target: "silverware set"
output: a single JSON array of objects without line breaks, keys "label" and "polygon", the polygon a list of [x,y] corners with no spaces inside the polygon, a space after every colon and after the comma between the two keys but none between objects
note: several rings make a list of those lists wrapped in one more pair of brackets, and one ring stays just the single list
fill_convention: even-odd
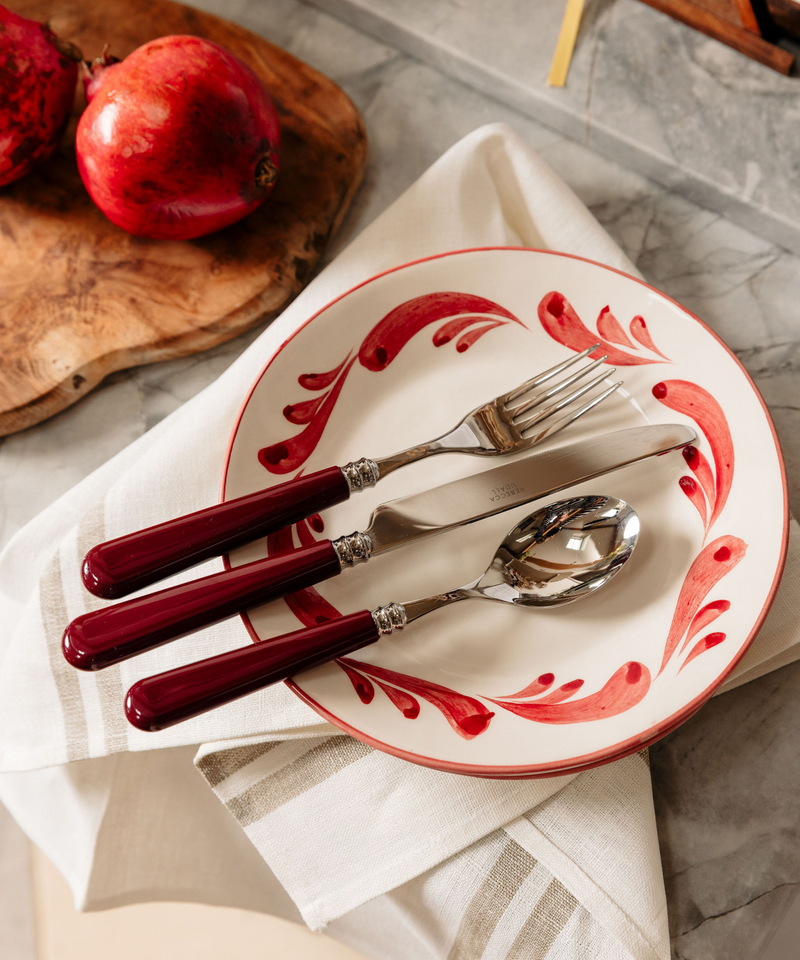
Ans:
[{"label": "silverware set", "polygon": [[[460,423],[443,436],[379,460],[363,458],[342,467],[332,467],[97,545],[85,556],[82,573],[85,585],[92,594],[114,600],[212,557],[219,556],[348,499],[403,466],[442,453],[460,453],[482,456],[502,456],[524,451],[558,433],[618,389],[620,382],[587,397],[614,369],[585,381],[608,357],[593,360],[550,386],[533,393],[590,355],[599,343],[471,411]],[[565,409],[585,398],[585,402],[577,408]]]},{"label": "silverware set", "polygon": [[262,643],[254,644],[136,682],[129,690],[125,706],[128,719],[141,730],[159,730],[333,658],[346,655],[437,610],[467,599],[480,599],[532,608],[560,605],[590,595],[615,576],[630,557],[639,535],[638,515],[625,501],[599,496],[586,496],[560,501],[539,510],[508,532],[483,576],[455,590],[422,599],[363,611]]},{"label": "silverware set", "polygon": [[[81,670],[101,669],[246,610],[318,583],[390,550],[501,513],[636,462],[693,443],[695,432],[682,425],[656,425],[626,429],[521,457],[501,466],[427,491],[381,504],[362,530],[94,610],[71,621],[63,636],[65,659]],[[450,593],[361,612],[139,681],[126,696],[127,718],[140,729],[157,730],[352,651],[432,611],[462,599],[480,597],[527,606],[567,602],[592,593],[614,575],[630,555],[638,535],[638,517],[624,502],[596,496],[570,499],[539,510],[509,532],[485,575],[471,584]],[[596,372],[607,356],[577,366],[599,348],[597,344],[471,411],[453,430],[434,440],[379,460],[364,459],[304,476],[95,546],[85,557],[82,573],[85,586],[95,595],[114,600],[214,556],[218,556],[343,501],[401,467],[447,451],[488,457],[524,453],[564,429],[616,391],[622,383],[603,386],[609,372]],[[554,571],[541,557],[562,556]]]}]

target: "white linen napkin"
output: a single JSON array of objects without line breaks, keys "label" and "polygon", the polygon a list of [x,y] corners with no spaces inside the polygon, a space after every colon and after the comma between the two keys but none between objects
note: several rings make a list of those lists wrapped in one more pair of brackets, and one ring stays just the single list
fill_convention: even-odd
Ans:
[{"label": "white linen napkin", "polygon": [[[446,154],[327,268],[220,379],[68,493],[19,533],[0,557],[0,645],[0,798],[67,877],[80,907],[94,909],[142,899],[187,899],[265,910],[327,928],[372,957],[668,957],[664,894],[647,767],[638,755],[584,774],[537,781],[491,781],[438,773],[374,751],[330,726],[280,685],[161,733],[144,734],[127,725],[122,712],[123,691],[139,677],[248,642],[236,619],[97,674],[79,674],[62,661],[59,639],[68,620],[99,604],[79,584],[80,558],[92,544],[214,502],[229,431],[251,382],[286,338],[324,304],[366,278],[397,264],[444,251],[484,245],[530,246],[576,253],[635,274],[631,264],[557,175],[505,125],[492,125],[473,132]],[[725,690],[800,656],[797,608],[800,601],[800,532],[794,523],[787,572],[773,611]],[[222,568],[213,561],[182,576],[186,579]],[[192,752],[205,783],[188,764]]]}]

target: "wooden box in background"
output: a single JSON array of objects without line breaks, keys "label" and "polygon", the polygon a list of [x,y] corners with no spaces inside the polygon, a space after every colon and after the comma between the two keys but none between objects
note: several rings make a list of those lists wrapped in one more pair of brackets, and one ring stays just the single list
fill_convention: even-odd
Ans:
[{"label": "wooden box in background", "polygon": [[[789,0],[641,0],[649,5],[730,46],[742,53],[784,74],[789,74],[794,65],[794,54],[776,45],[780,32],[775,23],[800,34],[800,4]],[[779,10],[780,16],[774,14]]]},{"label": "wooden box in background", "polygon": [[800,2],[796,0],[764,0],[771,19],[780,27],[794,36],[800,37]]}]

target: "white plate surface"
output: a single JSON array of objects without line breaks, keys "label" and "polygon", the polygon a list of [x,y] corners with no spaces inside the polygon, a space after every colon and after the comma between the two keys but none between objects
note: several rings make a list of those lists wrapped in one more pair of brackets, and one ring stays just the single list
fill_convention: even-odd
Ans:
[{"label": "white plate surface", "polygon": [[[597,595],[566,607],[535,611],[473,600],[434,614],[352,655],[349,669],[336,662],[295,677],[291,687],[326,718],[377,748],[438,769],[491,777],[546,776],[595,765],[640,749],[690,716],[715,690],[746,650],[769,609],[785,559],[788,518],[785,477],[773,426],[755,387],[735,357],[700,320],[648,285],[599,264],[553,252],[500,248],[456,252],[404,266],[366,282],[319,312],[282,347],[256,382],[233,432],[223,490],[226,499],[358,457],[381,457],[444,433],[473,407],[601,339],[625,388],[549,444],[645,423],[686,423],[698,431],[697,457],[690,462],[677,452],[564,491],[613,495],[631,502],[643,521],[640,542],[625,570]],[[319,586],[300,603],[277,602],[251,611],[244,619],[252,635],[262,639],[300,628],[317,614],[345,613],[444,592],[471,581],[484,570],[505,533],[536,507],[528,506],[377,558]],[[320,522],[294,530],[294,543],[363,530],[376,504],[502,464],[502,460],[449,455],[408,466],[324,514]],[[266,540],[230,555],[235,565],[267,554]],[[288,459],[265,466],[284,442]]]}]

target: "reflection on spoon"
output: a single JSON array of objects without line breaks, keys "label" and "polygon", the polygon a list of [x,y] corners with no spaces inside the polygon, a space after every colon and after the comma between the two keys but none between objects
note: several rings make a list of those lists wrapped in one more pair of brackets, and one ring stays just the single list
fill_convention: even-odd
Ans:
[{"label": "reflection on spoon", "polygon": [[626,502],[617,499],[599,496],[585,496],[556,502],[528,517],[506,535],[487,571],[472,583],[448,593],[404,604],[405,617],[402,626],[430,611],[460,600],[474,598],[487,599],[527,606],[551,606],[572,602],[593,592],[616,575],[633,551],[639,532],[639,516]]}]

